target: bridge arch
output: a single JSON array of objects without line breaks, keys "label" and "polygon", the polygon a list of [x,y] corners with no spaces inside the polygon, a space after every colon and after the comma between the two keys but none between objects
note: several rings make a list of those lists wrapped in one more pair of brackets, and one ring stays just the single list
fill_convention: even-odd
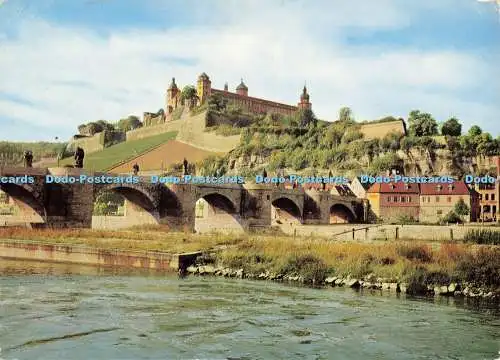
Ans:
[{"label": "bridge arch", "polygon": [[329,211],[329,224],[336,224],[351,223],[355,221],[357,217],[355,213],[351,207],[346,205],[342,203],[335,203],[330,206]]},{"label": "bridge arch", "polygon": [[302,210],[300,206],[291,198],[284,196],[274,198],[271,204],[271,219],[272,223],[282,224],[285,223],[302,223],[303,220],[302,215]]},{"label": "bridge arch", "polygon": [[200,233],[213,231],[216,230],[239,232],[243,231],[243,227],[241,223],[241,217],[239,213],[239,204],[235,204],[234,201],[224,194],[217,191],[212,191],[204,194],[200,194],[195,204],[195,231]]},{"label": "bridge arch", "polygon": [[[10,183],[6,184],[0,184],[0,190],[13,200],[13,205],[20,211],[20,215],[11,216],[8,220],[10,221],[4,220],[5,223],[12,221],[12,222],[37,223],[46,223],[47,219],[47,211],[39,194],[37,194],[34,188],[27,184],[13,184]],[[1,218],[0,223],[2,223]]]},{"label": "bridge arch", "polygon": [[119,205],[116,212],[108,213],[104,213],[96,212],[95,206],[93,211],[92,222],[92,228],[125,228],[138,225],[153,224],[160,224],[159,201],[160,197],[139,184],[108,184],[101,186],[94,186],[94,196],[93,201],[94,205],[107,193],[114,193],[120,195],[123,201],[123,204],[117,204],[123,206],[123,212],[118,211]]}]

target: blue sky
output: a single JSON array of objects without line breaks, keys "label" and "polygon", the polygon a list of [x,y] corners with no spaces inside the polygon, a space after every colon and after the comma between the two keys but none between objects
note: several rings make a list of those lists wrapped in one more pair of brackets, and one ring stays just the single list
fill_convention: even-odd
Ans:
[{"label": "blue sky", "polygon": [[406,118],[412,109],[430,112],[439,122],[456,115],[466,128],[476,124],[495,135],[499,136],[500,92],[500,19],[492,4],[479,3],[474,0],[357,0],[55,0],[4,0],[0,10],[0,140],[45,140],[70,138],[80,123],[102,119],[113,121],[131,114],[142,116],[143,111],[155,111],[164,106],[165,90],[173,76],[180,86],[195,83],[197,75],[204,71],[210,75],[214,87],[222,88],[226,80],[233,89],[242,77],[249,88],[249,95],[293,104],[297,102],[303,83],[307,82],[314,111],[320,119],[336,120],[340,106],[350,106],[359,121],[376,119],[389,115]]}]

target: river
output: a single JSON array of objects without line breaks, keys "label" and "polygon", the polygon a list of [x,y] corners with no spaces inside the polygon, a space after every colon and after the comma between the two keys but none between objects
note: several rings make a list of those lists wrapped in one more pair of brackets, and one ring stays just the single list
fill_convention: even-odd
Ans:
[{"label": "river", "polygon": [[491,360],[500,358],[500,314],[498,304],[472,306],[449,299],[434,300],[414,299],[376,292],[362,294],[348,289],[317,289],[294,287],[277,283],[207,277],[190,277],[182,279],[172,275],[105,270],[81,266],[0,260],[0,360],[107,359],[357,359],[482,359]]}]

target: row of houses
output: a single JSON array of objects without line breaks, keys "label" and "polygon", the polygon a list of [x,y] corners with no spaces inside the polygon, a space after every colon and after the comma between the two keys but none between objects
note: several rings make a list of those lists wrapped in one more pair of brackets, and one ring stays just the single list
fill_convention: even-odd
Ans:
[{"label": "row of houses", "polygon": [[457,204],[463,200],[469,209],[469,215],[464,219],[473,222],[479,221],[484,222],[498,221],[500,208],[500,187],[495,184],[482,184],[469,186],[463,181],[456,181],[450,184],[437,183],[415,184],[408,184],[399,182],[368,184],[361,183],[360,178],[355,178],[348,186],[355,196],[369,200],[371,212],[378,218],[385,221],[394,221],[403,217],[412,218],[421,222],[432,223],[440,222],[446,215],[455,210]]}]

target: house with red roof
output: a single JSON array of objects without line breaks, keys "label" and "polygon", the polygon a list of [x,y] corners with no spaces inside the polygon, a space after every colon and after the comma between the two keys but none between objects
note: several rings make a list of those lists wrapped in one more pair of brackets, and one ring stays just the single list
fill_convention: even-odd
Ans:
[{"label": "house with red roof", "polygon": [[457,203],[462,200],[466,203],[471,213],[467,217],[467,221],[476,221],[477,217],[478,201],[478,194],[467,186],[464,181],[457,181],[451,184],[433,183],[420,184],[420,215],[419,220],[422,222],[429,222],[434,223],[438,222],[450,212],[454,210]]},{"label": "house with red roof", "polygon": [[389,183],[375,183],[366,191],[366,196],[369,201],[371,212],[378,218],[385,221],[397,221],[403,217],[412,218],[418,221],[419,217],[420,202],[419,195],[419,184],[409,184],[401,182],[391,182]]}]

